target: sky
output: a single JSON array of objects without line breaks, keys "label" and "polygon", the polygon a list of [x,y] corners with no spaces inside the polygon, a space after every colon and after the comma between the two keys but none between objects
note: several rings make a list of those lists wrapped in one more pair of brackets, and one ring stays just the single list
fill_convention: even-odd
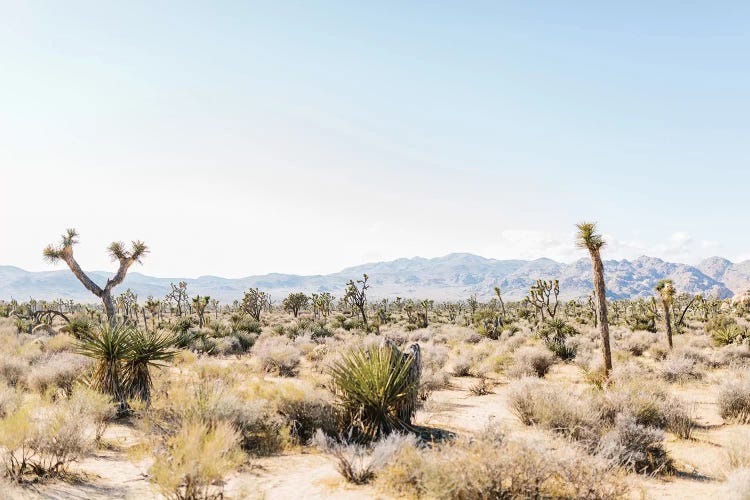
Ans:
[{"label": "sky", "polygon": [[70,226],[81,233],[75,256],[84,269],[114,270],[104,250],[111,240],[144,240],[152,250],[136,271],[166,277],[243,276],[273,272],[324,274],[365,262],[469,252],[492,258],[549,258],[569,262],[587,255],[573,245],[575,222],[596,220],[609,243],[603,258],[634,258],[643,254],[691,264],[715,254],[737,261],[750,258],[750,233],[746,230],[750,159],[750,5],[746,2],[449,2],[320,2],[0,1],[0,215],[0,264],[35,270],[61,269],[43,261],[41,251]]}]

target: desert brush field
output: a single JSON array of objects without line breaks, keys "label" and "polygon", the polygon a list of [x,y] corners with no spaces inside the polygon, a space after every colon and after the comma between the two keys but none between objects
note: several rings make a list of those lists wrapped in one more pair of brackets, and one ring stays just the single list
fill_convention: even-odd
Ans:
[{"label": "desert brush field", "polygon": [[444,499],[511,498],[746,498],[750,493],[750,384],[748,377],[750,302],[741,297],[727,300],[682,294],[668,281],[657,284],[653,299],[606,301],[611,370],[602,351],[602,326],[594,298],[558,302],[558,283],[540,279],[522,302],[503,302],[501,289],[488,303],[472,297],[456,302],[367,299],[372,290],[365,276],[353,279],[340,295],[294,293],[275,304],[262,290],[250,289],[241,301],[222,305],[176,284],[168,297],[142,300],[129,290],[113,297],[113,316],[107,317],[107,307],[64,301],[5,301],[0,304],[0,454],[5,498],[439,498]]}]

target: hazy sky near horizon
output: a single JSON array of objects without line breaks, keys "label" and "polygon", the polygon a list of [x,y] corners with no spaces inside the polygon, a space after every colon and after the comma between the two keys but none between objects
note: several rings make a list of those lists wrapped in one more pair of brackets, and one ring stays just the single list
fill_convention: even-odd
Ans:
[{"label": "hazy sky near horizon", "polygon": [[750,234],[747,230],[750,127],[750,4],[743,2],[391,2],[198,2],[0,1],[0,211],[3,215],[0,262],[33,270],[62,269],[43,262],[41,248],[57,240],[66,227],[76,227],[82,236],[75,253],[84,269],[112,270],[104,249],[113,240],[143,239],[152,251],[137,270],[150,275],[191,277],[207,274],[236,277],[269,272],[326,273],[368,261],[469,252],[496,258],[552,258],[568,262],[587,255],[572,244],[575,222],[596,219],[609,242],[604,258],[632,258],[644,254],[691,263],[715,254],[736,260],[750,258]]}]

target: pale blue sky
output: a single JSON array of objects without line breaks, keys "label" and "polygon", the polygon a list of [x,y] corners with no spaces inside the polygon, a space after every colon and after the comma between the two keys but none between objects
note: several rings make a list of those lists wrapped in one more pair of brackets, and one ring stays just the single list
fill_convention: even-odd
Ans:
[{"label": "pale blue sky", "polygon": [[0,262],[37,270],[53,268],[41,261],[41,249],[69,225],[81,231],[80,260],[85,268],[109,269],[103,248],[114,239],[144,239],[153,249],[140,271],[156,275],[191,276],[214,274],[233,277],[273,271],[307,273],[328,272],[366,261],[467,251],[498,258],[548,257],[569,261],[584,255],[571,243],[574,222],[595,218],[612,243],[604,257],[619,258],[646,254],[690,263],[717,253],[735,260],[750,258],[750,237],[745,229],[750,171],[748,163],[750,100],[750,4],[739,2],[463,2],[155,2],[0,2],[0,172],[2,176]]}]

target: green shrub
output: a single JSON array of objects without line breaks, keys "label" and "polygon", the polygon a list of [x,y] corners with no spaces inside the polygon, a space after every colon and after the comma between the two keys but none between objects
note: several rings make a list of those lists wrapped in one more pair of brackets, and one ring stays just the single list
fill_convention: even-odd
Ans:
[{"label": "green shrub", "polygon": [[395,431],[411,429],[410,421],[416,408],[416,398],[420,381],[411,375],[414,359],[389,346],[373,346],[367,349],[358,349],[345,354],[330,368],[334,390],[349,430],[356,438],[371,441]]}]

